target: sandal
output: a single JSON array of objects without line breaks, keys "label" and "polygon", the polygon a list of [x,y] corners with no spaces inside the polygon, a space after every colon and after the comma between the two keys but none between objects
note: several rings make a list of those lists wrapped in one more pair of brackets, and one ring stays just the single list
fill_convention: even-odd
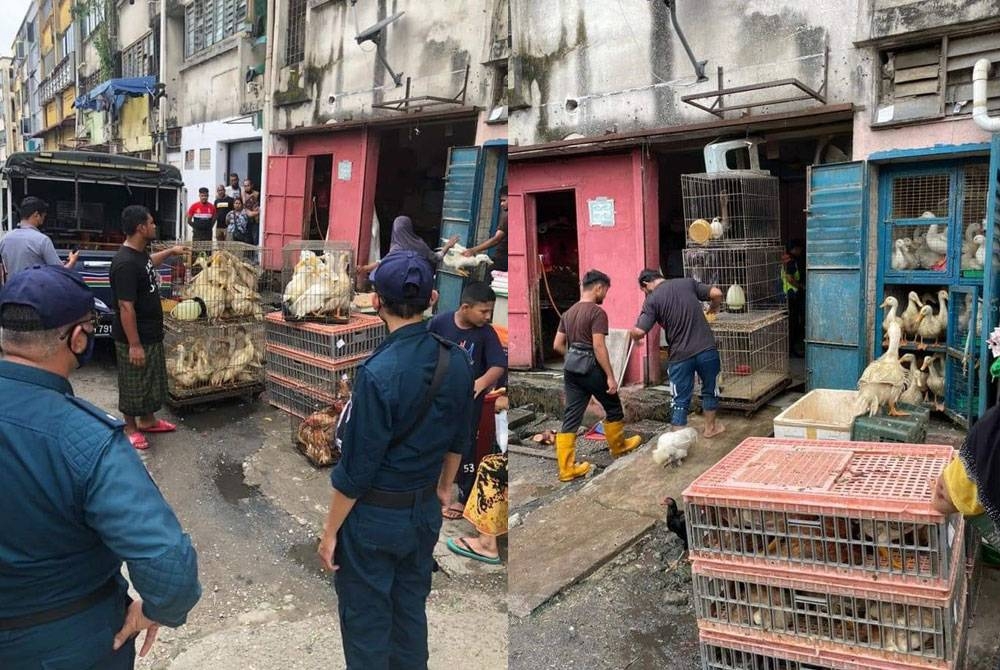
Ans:
[{"label": "sandal", "polygon": [[156,423],[149,427],[139,427],[140,431],[152,433],[161,433],[172,432],[176,430],[177,426],[160,418]]},{"label": "sandal", "polygon": [[150,445],[142,432],[136,431],[129,435],[126,436],[133,447],[138,450],[144,450],[149,449]]},{"label": "sandal", "polygon": [[445,507],[447,508],[442,508],[442,515],[445,519],[452,520],[459,520],[463,518],[464,514],[464,509],[461,510],[450,507]]},{"label": "sandal", "polygon": [[499,556],[488,556],[477,552],[471,548],[465,538],[459,538],[457,543],[454,538],[449,538],[446,543],[447,548],[454,553],[463,557],[493,565],[501,565],[501,560]]}]

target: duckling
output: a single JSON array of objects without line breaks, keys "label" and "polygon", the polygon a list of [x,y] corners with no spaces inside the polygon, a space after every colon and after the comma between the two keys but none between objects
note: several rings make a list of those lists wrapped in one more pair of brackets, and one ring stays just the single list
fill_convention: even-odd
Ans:
[{"label": "duckling", "polygon": [[921,309],[917,321],[917,333],[918,349],[923,350],[927,348],[926,339],[933,338],[935,346],[939,344],[940,334],[942,331],[942,326],[940,322],[940,317],[934,315],[932,306],[928,305],[924,305]]},{"label": "duckling", "polygon": [[932,355],[925,358],[921,367],[921,371],[926,371],[928,375],[926,380],[927,388],[934,398],[934,408],[938,411],[943,411],[944,407],[939,400],[945,394],[945,382],[943,373],[939,368],[938,363],[940,359],[936,355]]},{"label": "duckling", "polygon": [[900,363],[905,366],[907,373],[906,387],[900,397],[900,402],[910,405],[918,405],[923,401],[924,397],[920,384],[922,373],[917,367],[915,354],[908,353],[900,357]]},{"label": "duckling", "polygon": [[943,232],[939,232],[939,228],[938,224],[931,224],[928,228],[926,235],[926,243],[928,248],[935,253],[939,255],[946,255],[948,251],[947,232],[947,226]]},{"label": "duckling", "polygon": [[887,296],[880,307],[887,310],[883,322],[883,329],[885,333],[885,342],[888,343],[888,334],[889,328],[892,323],[898,323],[902,330],[902,319],[897,315],[898,305],[898,300],[893,296]]},{"label": "duckling", "polygon": [[916,334],[918,317],[920,308],[923,306],[916,292],[911,290],[908,294],[908,304],[901,316],[903,332],[903,344],[906,344],[907,337],[914,337]]},{"label": "duckling", "polygon": [[902,271],[910,268],[909,262],[905,250],[906,243],[903,237],[894,241],[894,250],[891,259],[891,265],[892,269]]},{"label": "duckling", "polygon": [[897,409],[896,404],[905,388],[906,374],[899,361],[899,349],[901,337],[901,329],[898,323],[892,321],[889,328],[889,347],[885,354],[867,366],[858,382],[859,393],[855,411],[856,415],[867,412],[869,416],[875,416],[884,404],[888,406],[890,416],[907,416],[908,414]]}]

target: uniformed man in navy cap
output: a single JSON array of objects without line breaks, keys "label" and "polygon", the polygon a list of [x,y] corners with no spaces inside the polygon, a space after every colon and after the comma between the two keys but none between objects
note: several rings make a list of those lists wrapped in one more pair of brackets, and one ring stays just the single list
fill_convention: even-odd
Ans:
[{"label": "uniformed man in navy cap", "polygon": [[[56,668],[115,670],[134,667],[134,636],[145,629],[141,656],[153,645],[159,625],[181,626],[200,596],[195,549],[122,431],[123,422],[74,395],[68,376],[91,357],[94,341],[93,294],[77,275],[59,266],[35,266],[14,274],[0,292],[0,413],[0,616],[0,669],[13,670]],[[123,560],[128,565],[130,580],[143,600],[130,601],[121,571]]]},{"label": "uniformed man in navy cap", "polygon": [[441,506],[450,501],[452,484],[468,441],[473,399],[473,373],[469,357],[462,349],[427,332],[421,317],[436,298],[432,265],[411,250],[387,254],[372,277],[375,293],[372,304],[389,329],[389,336],[357,370],[351,402],[343,410],[336,434],[343,456],[332,472],[333,495],[318,553],[326,569],[336,572],[335,583],[347,669],[425,669],[428,662],[426,600],[431,588],[433,552],[442,523]]}]

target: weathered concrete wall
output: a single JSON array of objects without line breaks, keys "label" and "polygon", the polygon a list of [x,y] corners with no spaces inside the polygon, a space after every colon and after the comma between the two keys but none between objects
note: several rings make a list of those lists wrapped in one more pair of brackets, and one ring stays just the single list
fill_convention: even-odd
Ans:
[{"label": "weathered concrete wall", "polygon": [[[494,12],[503,0],[450,0],[446,2],[427,2],[420,0],[364,0],[352,8],[349,2],[327,3],[310,9],[307,16],[305,61],[297,65],[284,66],[287,27],[279,20],[275,46],[278,84],[273,97],[276,105],[273,130],[320,125],[328,122],[399,116],[399,112],[372,109],[372,104],[405,97],[405,77],[411,77],[411,96],[455,97],[462,89],[466,65],[471,66],[466,105],[488,106],[493,80],[493,68],[480,64],[489,58]],[[403,74],[403,85],[396,86],[385,67],[380,63],[371,42],[358,45],[354,39],[358,29],[363,30],[397,11],[406,11],[402,17],[385,29],[385,54],[390,67]],[[285,16],[286,1],[280,0],[278,16]]]},{"label": "weathered concrete wall", "polygon": [[881,38],[948,25],[998,17],[1000,13],[1000,0],[874,0],[870,38]]},{"label": "weathered concrete wall", "polygon": [[867,159],[871,154],[903,148],[907,149],[930,148],[940,145],[960,145],[990,142],[990,134],[977,126],[971,118],[949,119],[916,125],[909,125],[896,128],[872,129],[868,115],[860,113],[855,115],[853,146],[853,159],[858,160]]},{"label": "weathered concrete wall", "polygon": [[[830,48],[828,100],[833,103],[865,100],[870,87],[866,64],[867,54],[854,48],[852,42],[868,33],[866,0],[835,0],[825,3],[756,0],[733,2],[727,0],[679,1],[678,21],[698,60],[707,60],[708,82],[696,83],[693,69],[662,2],[646,0],[591,2],[584,0],[512,0],[513,57],[511,61],[512,93],[510,124],[511,142],[522,145],[546,142],[579,135],[589,136],[713,120],[713,116],[680,101],[682,96],[717,89],[717,66],[724,67],[724,86],[730,87],[794,77],[816,90],[823,85],[823,54],[826,44]],[[729,104],[787,96],[796,89],[785,88],[728,98]],[[783,111],[819,105],[814,101],[754,109],[754,113]]]}]

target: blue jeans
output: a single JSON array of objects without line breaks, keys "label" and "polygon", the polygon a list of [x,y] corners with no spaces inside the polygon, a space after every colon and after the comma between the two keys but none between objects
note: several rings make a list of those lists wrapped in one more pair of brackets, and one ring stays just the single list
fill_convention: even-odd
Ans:
[{"label": "blue jeans", "polygon": [[721,360],[717,349],[709,349],[685,360],[668,363],[667,367],[673,399],[671,423],[675,426],[687,426],[687,418],[694,387],[694,376],[696,372],[702,383],[702,406],[704,411],[716,411],[719,405],[717,379],[721,371]]},{"label": "blue jeans", "polygon": [[426,670],[428,659],[426,600],[431,588],[434,550],[442,523],[440,503],[433,492],[422,496],[410,509],[389,509],[358,502],[339,531],[334,563],[340,567],[334,577],[347,670]]}]

